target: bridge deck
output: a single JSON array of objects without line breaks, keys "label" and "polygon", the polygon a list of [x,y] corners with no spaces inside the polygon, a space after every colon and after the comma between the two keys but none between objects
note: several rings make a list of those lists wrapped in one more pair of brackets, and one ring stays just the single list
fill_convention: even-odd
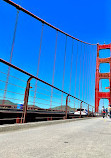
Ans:
[{"label": "bridge deck", "polygon": [[104,158],[111,157],[110,149],[111,143],[111,125],[111,120],[109,119],[95,118],[91,119],[81,121],[71,122],[63,124],[56,124],[48,126],[44,126],[30,129],[26,130],[18,131],[3,133],[0,134],[0,157],[5,158],[9,157],[10,158],[16,157],[17,158],[31,158],[35,157],[40,158],[72,158]]}]

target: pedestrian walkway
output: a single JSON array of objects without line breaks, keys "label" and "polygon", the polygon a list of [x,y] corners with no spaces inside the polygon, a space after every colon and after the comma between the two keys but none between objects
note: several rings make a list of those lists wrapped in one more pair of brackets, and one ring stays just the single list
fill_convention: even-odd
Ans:
[{"label": "pedestrian walkway", "polygon": [[83,120],[65,123],[51,125],[34,128],[27,129],[19,131],[0,133],[0,158],[54,158],[109,158],[111,157],[111,153],[109,152],[111,147],[111,120],[108,118],[95,118],[93,119]]}]

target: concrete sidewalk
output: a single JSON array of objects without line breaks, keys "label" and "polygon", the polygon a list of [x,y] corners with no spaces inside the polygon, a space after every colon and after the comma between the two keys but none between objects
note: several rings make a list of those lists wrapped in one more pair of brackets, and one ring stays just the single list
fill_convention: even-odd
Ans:
[{"label": "concrete sidewalk", "polygon": [[19,130],[27,129],[32,128],[43,126],[46,126],[55,124],[68,123],[66,122],[78,121],[86,119],[90,119],[93,117],[85,117],[83,118],[77,118],[64,120],[60,120],[46,121],[35,122],[22,124],[12,124],[0,125],[0,132],[5,132]]},{"label": "concrete sidewalk", "polygon": [[92,118],[94,119],[89,119],[83,120],[73,121],[62,123],[62,122],[58,124],[51,124],[47,126],[41,126],[33,128],[26,129],[24,130],[5,132],[6,133],[1,132],[0,135],[0,158],[54,158],[110,158],[111,156],[111,151],[110,153],[111,145],[111,121],[110,119],[96,118]]}]

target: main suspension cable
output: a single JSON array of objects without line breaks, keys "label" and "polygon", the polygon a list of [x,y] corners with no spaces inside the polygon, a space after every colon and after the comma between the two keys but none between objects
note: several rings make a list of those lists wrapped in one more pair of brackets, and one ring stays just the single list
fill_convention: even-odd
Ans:
[{"label": "main suspension cable", "polygon": [[98,44],[93,44],[86,42],[83,41],[76,38],[65,32],[54,26],[42,19],[30,12],[19,5],[10,0],[3,0],[6,2],[15,7],[19,10],[20,10],[34,18],[38,20],[52,28],[62,33],[62,34],[66,34],[65,35],[78,41],[89,45],[96,45]]}]

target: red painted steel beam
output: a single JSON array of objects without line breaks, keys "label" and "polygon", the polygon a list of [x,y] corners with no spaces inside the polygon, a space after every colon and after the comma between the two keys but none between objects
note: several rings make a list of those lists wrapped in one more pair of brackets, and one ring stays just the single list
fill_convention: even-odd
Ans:
[{"label": "red painted steel beam", "polygon": [[99,80],[102,79],[110,79],[110,73],[99,73]]},{"label": "red painted steel beam", "polygon": [[99,50],[104,49],[111,49],[111,44],[106,44],[108,45],[105,44],[103,45],[98,45],[98,48]]},{"label": "red painted steel beam", "polygon": [[84,103],[91,106],[92,108],[93,106],[85,102],[80,99],[77,98],[62,90],[48,83],[43,80],[42,80],[39,78],[25,71],[10,63],[0,58],[0,62],[1,62],[19,71],[37,80],[51,87],[52,87],[57,90],[63,93],[76,99],[83,102]]},{"label": "red painted steel beam", "polygon": [[80,42],[91,45],[96,45],[98,44],[93,44],[86,42],[83,41],[76,38],[65,32],[54,26],[42,19],[30,12],[19,5],[10,0],[3,0],[6,2],[15,7],[19,10],[20,10],[29,15],[38,20],[52,28],[64,34],[69,37],[74,39]]},{"label": "red painted steel beam", "polygon": [[110,63],[111,59],[110,57],[108,58],[100,58],[98,59],[99,63]]},{"label": "red painted steel beam", "polygon": [[110,92],[99,92],[98,94],[98,98],[101,98],[99,99],[103,98],[104,100],[104,98],[109,99],[110,97]]}]

